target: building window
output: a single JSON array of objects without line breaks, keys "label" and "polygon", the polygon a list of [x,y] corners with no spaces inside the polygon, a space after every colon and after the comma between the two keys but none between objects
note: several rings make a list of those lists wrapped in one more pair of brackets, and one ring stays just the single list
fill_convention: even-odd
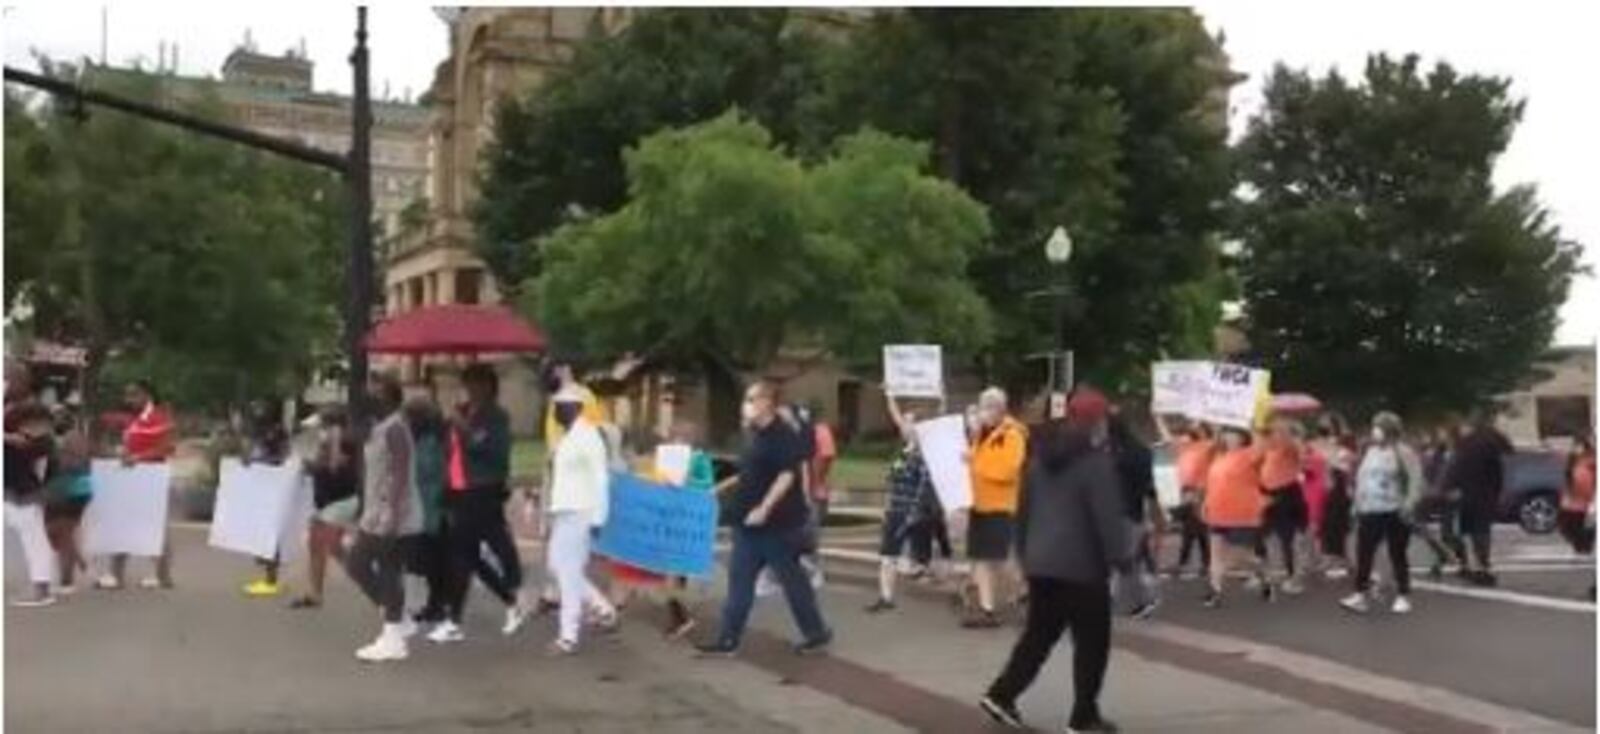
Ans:
[{"label": "building window", "polygon": [[1537,397],[1536,402],[1536,413],[1540,440],[1559,437],[1575,437],[1583,434],[1591,423],[1591,399],[1586,396],[1561,396],[1557,397]]},{"label": "building window", "polygon": [[422,279],[418,277],[410,280],[407,284],[410,292],[410,307],[413,309],[422,307],[424,304],[424,288]]},{"label": "building window", "polygon": [[455,299],[457,304],[479,304],[481,300],[481,287],[483,274],[481,269],[473,268],[467,268],[455,271]]}]

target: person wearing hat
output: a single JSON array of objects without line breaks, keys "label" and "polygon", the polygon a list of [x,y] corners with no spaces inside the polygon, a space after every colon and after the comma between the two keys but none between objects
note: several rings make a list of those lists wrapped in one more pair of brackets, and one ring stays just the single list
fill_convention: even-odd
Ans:
[{"label": "person wearing hat", "polygon": [[604,626],[615,626],[616,610],[587,576],[592,530],[605,524],[609,507],[609,452],[600,428],[583,416],[583,400],[574,394],[558,392],[553,401],[554,416],[563,431],[561,441],[553,445],[548,499],[549,535],[546,560],[550,576],[556,580],[559,593],[559,634],[548,649],[552,655],[571,655],[577,652],[586,603],[596,608]]},{"label": "person wearing hat", "polygon": [[1410,583],[1407,551],[1415,509],[1427,486],[1419,455],[1402,441],[1402,422],[1395,413],[1381,412],[1373,418],[1371,440],[1358,465],[1353,509],[1357,519],[1357,563],[1354,592],[1339,602],[1345,609],[1359,613],[1369,612],[1373,560],[1380,542],[1386,544],[1397,587],[1397,594],[1390,609],[1397,614],[1408,614],[1412,609],[1409,599]]},{"label": "person wearing hat", "polygon": [[1077,732],[1115,732],[1117,727],[1103,718],[1098,702],[1109,659],[1111,627],[1110,574],[1134,570],[1124,501],[1107,435],[1108,402],[1097,391],[1081,389],[1069,402],[1066,419],[1045,423],[1030,447],[1017,518],[1017,546],[1029,588],[1026,626],[1003,670],[980,701],[980,707],[993,719],[1009,728],[1025,728],[1015,701],[1032,684],[1064,632],[1070,631],[1073,644],[1074,701],[1067,730]]}]

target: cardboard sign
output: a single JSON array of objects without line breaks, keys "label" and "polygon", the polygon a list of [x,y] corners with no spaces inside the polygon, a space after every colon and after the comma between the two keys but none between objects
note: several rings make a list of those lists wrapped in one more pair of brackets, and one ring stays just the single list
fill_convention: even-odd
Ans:
[{"label": "cardboard sign", "polygon": [[925,398],[937,399],[943,397],[942,348],[938,345],[892,345],[884,347],[884,390],[891,397]]},{"label": "cardboard sign", "polygon": [[279,465],[253,464],[247,466],[236,459],[226,459],[221,462],[218,491],[208,542],[213,547],[242,553],[261,558],[272,558],[280,552],[289,534],[305,480],[300,463],[295,459]]},{"label": "cardboard sign", "polygon": [[171,466],[166,463],[125,466],[115,460],[96,460],[91,465],[92,498],[83,516],[83,551],[89,555],[124,554],[149,557],[160,556],[164,544],[167,528]]},{"label": "cardboard sign", "polygon": [[596,552],[627,564],[665,575],[708,576],[713,572],[718,505],[715,496],[708,492],[681,489],[647,481],[633,474],[615,473],[610,478],[608,519],[600,531]]},{"label": "cardboard sign", "polygon": [[971,476],[967,456],[969,449],[965,417],[959,413],[916,423],[915,430],[919,448],[927,465],[932,483],[946,513],[969,508],[972,504]]},{"label": "cardboard sign", "polygon": [[1250,429],[1258,426],[1264,419],[1270,404],[1270,372],[1236,364],[1195,361],[1158,362],[1152,365],[1152,411],[1159,415],[1179,415],[1214,424]]},{"label": "cardboard sign", "polygon": [[1211,363],[1203,361],[1156,362],[1151,368],[1152,390],[1152,412],[1158,415],[1193,415],[1198,412],[1205,382],[1210,379]]}]

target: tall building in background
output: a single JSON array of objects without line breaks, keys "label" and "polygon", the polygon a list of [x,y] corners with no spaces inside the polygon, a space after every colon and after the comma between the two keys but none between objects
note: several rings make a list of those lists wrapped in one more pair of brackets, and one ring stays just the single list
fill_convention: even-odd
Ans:
[{"label": "tall building in background", "polygon": [[[87,78],[152,77],[158,81],[160,103],[173,106],[214,97],[223,107],[229,122],[260,133],[293,140],[343,156],[349,152],[352,127],[350,97],[313,90],[313,64],[302,50],[292,49],[279,56],[259,53],[248,40],[225,58],[220,78],[177,75],[168,67],[176,65],[164,57],[153,72],[137,68],[90,66]],[[402,229],[405,208],[426,196],[429,111],[407,100],[373,100],[372,185],[374,213],[381,233],[395,234]]]}]

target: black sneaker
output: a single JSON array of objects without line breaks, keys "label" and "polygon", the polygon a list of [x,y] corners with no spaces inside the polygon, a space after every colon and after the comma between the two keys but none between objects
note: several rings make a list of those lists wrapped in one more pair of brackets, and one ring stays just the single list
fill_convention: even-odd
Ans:
[{"label": "black sneaker", "polygon": [[870,614],[875,614],[896,609],[896,604],[892,601],[879,598],[863,610]]},{"label": "black sneaker", "polygon": [[1025,725],[1014,703],[999,701],[992,696],[985,695],[979,702],[980,708],[995,722],[1007,727],[1015,729],[1024,729]]},{"label": "black sneaker", "polygon": [[1002,626],[1001,621],[995,612],[991,611],[980,611],[961,621],[961,627],[968,629],[994,629]]},{"label": "black sneaker", "polygon": [[1270,603],[1277,599],[1277,592],[1276,588],[1270,581],[1263,579],[1260,592],[1263,601]]},{"label": "black sneaker", "polygon": [[1136,620],[1145,620],[1153,616],[1159,605],[1158,600],[1139,605],[1129,612],[1129,617]]},{"label": "black sneaker", "polygon": [[1428,574],[1429,579],[1436,582],[1442,581],[1444,574],[1443,568],[1437,564],[1430,567]]},{"label": "black sneaker", "polygon": [[1492,573],[1488,571],[1483,571],[1478,574],[1477,582],[1480,586],[1487,587],[1496,587],[1498,583],[1497,577]]},{"label": "black sneaker", "polygon": [[829,632],[816,639],[803,642],[795,645],[792,649],[795,654],[801,656],[809,656],[825,654],[833,640],[833,634]]},{"label": "black sneaker", "polygon": [[696,657],[710,659],[722,659],[734,657],[738,651],[737,645],[724,641],[717,641],[709,643],[703,643],[696,645]]},{"label": "black sneaker", "polygon": [[1113,734],[1120,732],[1120,728],[1114,723],[1102,718],[1091,722],[1080,724],[1069,724],[1067,731],[1076,734],[1080,733],[1089,734]]}]

